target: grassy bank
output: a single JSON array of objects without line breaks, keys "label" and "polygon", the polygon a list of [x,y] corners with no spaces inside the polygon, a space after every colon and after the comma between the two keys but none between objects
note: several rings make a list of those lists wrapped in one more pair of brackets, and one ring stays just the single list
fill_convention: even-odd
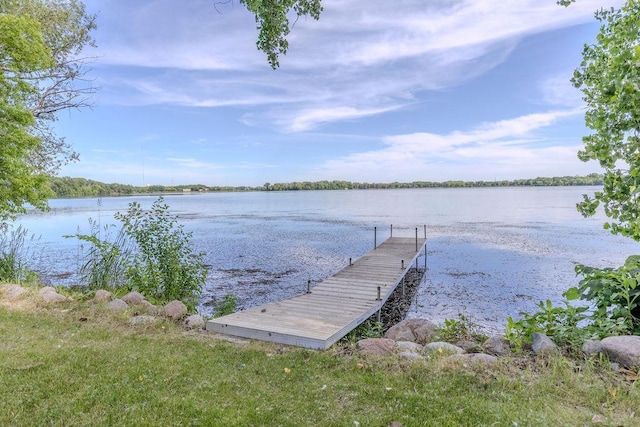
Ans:
[{"label": "grassy bank", "polygon": [[639,420],[633,416],[640,398],[638,386],[601,367],[562,359],[528,361],[512,359],[494,368],[477,368],[452,364],[441,359],[411,362],[394,358],[380,359],[366,358],[346,348],[320,352],[260,343],[230,342],[205,332],[188,332],[169,322],[148,326],[129,326],[125,315],[115,316],[88,302],[65,302],[55,308],[46,308],[28,299],[12,305],[0,304],[0,425],[172,425],[385,426],[396,420],[407,426],[430,425],[496,425],[500,426],[591,425],[594,420],[600,425],[637,425]]}]

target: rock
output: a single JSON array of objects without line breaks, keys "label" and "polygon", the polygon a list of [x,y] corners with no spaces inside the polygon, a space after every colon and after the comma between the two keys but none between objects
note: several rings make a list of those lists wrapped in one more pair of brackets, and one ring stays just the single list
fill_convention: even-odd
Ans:
[{"label": "rock", "polygon": [[388,356],[393,354],[396,345],[394,340],[386,338],[369,338],[361,340],[356,343],[356,348],[360,351],[366,354],[381,356]]},{"label": "rock", "polygon": [[41,288],[38,292],[39,295],[42,295],[49,292],[55,292],[57,293],[56,289],[50,286],[48,286]]},{"label": "rock", "polygon": [[589,356],[596,355],[602,353],[602,346],[601,341],[597,340],[586,340],[582,347],[582,352],[586,354],[585,355]]},{"label": "rock", "polygon": [[193,314],[195,315],[188,316],[185,320],[185,327],[189,328],[190,329],[200,329],[204,328],[205,324],[204,320],[201,315],[197,314]]},{"label": "rock", "polygon": [[425,344],[431,341],[432,337],[436,334],[437,325],[426,319],[406,319],[390,328],[386,333],[384,337],[398,341],[404,341],[415,342],[421,344]]},{"label": "rock", "polygon": [[159,319],[153,316],[147,315],[138,315],[140,316],[135,316],[129,319],[129,323],[132,325],[149,325],[157,323]]},{"label": "rock", "polygon": [[628,369],[636,368],[640,368],[640,336],[615,336],[604,338],[601,342],[603,353],[607,355],[610,361],[618,363]]},{"label": "rock", "polygon": [[397,421],[391,421],[393,422],[388,423],[387,427],[403,427],[403,424],[401,422]]},{"label": "rock", "polygon": [[4,294],[6,298],[11,299],[16,299],[26,291],[22,286],[16,285],[8,285],[4,290]]},{"label": "rock", "polygon": [[128,309],[128,305],[121,299],[117,298],[107,303],[105,307],[109,310],[118,312],[127,310]]},{"label": "rock", "polygon": [[480,353],[483,351],[483,347],[478,343],[474,341],[466,340],[457,341],[455,345],[463,349],[465,353]]},{"label": "rock", "polygon": [[505,339],[503,335],[498,335],[490,337],[483,345],[483,348],[486,353],[491,355],[498,356],[506,356],[510,354],[511,350],[509,341]]},{"label": "rock", "polygon": [[143,295],[136,291],[131,291],[121,298],[125,302],[129,305],[140,305],[145,299]]},{"label": "rock", "polygon": [[423,346],[419,344],[413,342],[403,341],[398,341],[400,342],[396,342],[396,348],[400,351],[415,352],[413,353],[421,354],[423,350]]},{"label": "rock", "polygon": [[140,305],[146,309],[147,313],[157,315],[161,314],[161,309],[155,305],[146,300],[143,300]]},{"label": "rock", "polygon": [[467,354],[455,354],[448,357],[448,360],[461,361],[468,364],[483,365],[493,365],[498,363],[499,359],[495,356],[487,354],[481,353],[469,353]]},{"label": "rock", "polygon": [[398,357],[401,358],[409,360],[418,360],[423,359],[425,358],[421,355],[417,353],[409,351],[404,351],[399,353],[398,352]]},{"label": "rock", "polygon": [[94,301],[97,302],[104,302],[109,301],[113,298],[112,293],[105,290],[99,290],[95,292]]},{"label": "rock", "polygon": [[550,354],[557,353],[559,349],[555,343],[547,336],[544,334],[535,332],[532,336],[532,342],[533,340],[532,348],[535,354],[544,355]]},{"label": "rock", "polygon": [[423,354],[427,354],[437,352],[437,353],[454,354],[461,354],[465,351],[461,348],[452,344],[445,342],[433,342],[424,346]]},{"label": "rock", "polygon": [[58,293],[55,290],[51,291],[50,289],[50,291],[39,294],[43,302],[49,304],[49,303],[53,303],[65,301],[68,299],[64,296]]},{"label": "rock", "polygon": [[184,317],[187,312],[187,308],[183,302],[175,300],[166,305],[164,308],[164,312],[165,316],[173,320],[178,320]]}]

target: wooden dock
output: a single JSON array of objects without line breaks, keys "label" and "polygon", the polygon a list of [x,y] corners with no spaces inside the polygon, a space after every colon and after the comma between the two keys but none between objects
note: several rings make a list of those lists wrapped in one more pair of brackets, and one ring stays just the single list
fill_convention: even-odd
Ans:
[{"label": "wooden dock", "polygon": [[426,244],[426,239],[395,237],[391,237],[376,248],[335,274],[310,289],[310,292],[278,302],[271,303],[207,321],[206,330],[236,336],[315,349],[327,349],[379,310],[394,290],[399,285],[410,268],[414,268],[418,258]]}]

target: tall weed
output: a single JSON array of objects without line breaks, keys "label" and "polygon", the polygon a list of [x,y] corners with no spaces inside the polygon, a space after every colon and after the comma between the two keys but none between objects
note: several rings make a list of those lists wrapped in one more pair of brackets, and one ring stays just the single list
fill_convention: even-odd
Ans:
[{"label": "tall weed", "polygon": [[35,235],[28,236],[28,230],[20,226],[14,230],[7,227],[0,228],[3,232],[0,235],[0,281],[16,283],[35,283],[38,279],[38,274],[28,267],[28,261],[30,257],[30,251],[36,239]]}]

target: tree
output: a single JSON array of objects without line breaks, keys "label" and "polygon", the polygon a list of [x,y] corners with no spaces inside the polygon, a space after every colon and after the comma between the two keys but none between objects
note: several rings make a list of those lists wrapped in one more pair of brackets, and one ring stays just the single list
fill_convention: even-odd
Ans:
[{"label": "tree", "polygon": [[[250,12],[254,14],[259,32],[257,43],[257,48],[262,51],[267,55],[267,60],[273,69],[279,68],[279,55],[288,53],[288,42],[287,37],[298,18],[308,16],[318,21],[322,9],[321,0],[240,0],[240,3],[244,5]],[[288,16],[292,11],[296,14],[296,20],[292,24],[289,20]]]},{"label": "tree", "polygon": [[640,242],[640,0],[629,0],[619,9],[599,10],[595,16],[602,24],[596,43],[584,47],[582,64],[575,71],[572,80],[574,86],[583,92],[583,98],[587,105],[585,116],[586,126],[594,132],[583,138],[584,148],[577,154],[582,161],[596,160],[604,170],[603,189],[590,196],[584,194],[584,200],[578,204],[579,211],[585,216],[592,216],[601,203],[605,213],[611,220],[605,223],[604,227],[613,233],[623,235]]},{"label": "tree", "polygon": [[[46,175],[52,175],[63,165],[78,158],[64,138],[56,135],[52,128],[57,113],[62,110],[89,106],[89,98],[96,90],[86,78],[86,64],[90,58],[81,57],[84,47],[94,44],[89,32],[95,28],[95,17],[86,14],[84,4],[78,0],[1,0],[0,7],[3,28],[0,40],[0,82],[3,86],[1,95],[3,106],[1,130],[3,139],[2,156],[3,167],[0,177],[0,221],[5,221],[24,210],[24,204],[29,203],[39,208],[46,208],[47,186]],[[19,44],[12,38],[12,34],[20,34],[36,44],[26,43]],[[18,116],[6,113],[7,106],[21,111]],[[6,143],[10,131],[14,136],[11,144]],[[20,137],[16,132],[20,128]]]},{"label": "tree", "polygon": [[50,52],[43,40],[41,28],[38,22],[26,16],[0,15],[0,91],[0,221],[3,222],[21,209],[23,203],[27,202],[40,207],[46,195],[46,178],[39,174],[32,165],[27,162],[29,153],[37,148],[40,140],[29,132],[36,120],[28,107],[29,98],[39,90],[36,84],[20,78],[22,73],[45,69],[51,65]]}]

